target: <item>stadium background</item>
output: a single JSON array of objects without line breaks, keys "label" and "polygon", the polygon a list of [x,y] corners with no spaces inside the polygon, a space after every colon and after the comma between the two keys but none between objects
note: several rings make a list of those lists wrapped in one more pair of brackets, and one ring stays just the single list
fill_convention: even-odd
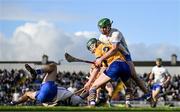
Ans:
[{"label": "stadium background", "polygon": [[[38,61],[0,61],[0,78],[1,82],[0,89],[0,105],[3,106],[7,105],[12,99],[17,100],[17,97],[27,90],[36,89],[38,89],[41,81],[43,77],[38,77],[35,83],[31,83],[31,79],[29,78],[30,76],[26,70],[25,72],[24,66],[25,62],[30,64],[36,68],[40,67],[45,64],[48,63],[55,62],[53,61],[49,61],[47,55],[43,55],[42,60]],[[54,63],[57,63],[58,71],[57,84],[66,88],[74,92],[79,89],[83,87],[83,86],[87,80],[87,76],[90,74],[88,72],[90,64],[78,63],[67,63],[64,59],[60,61]],[[165,60],[163,61],[163,65],[167,68],[170,73],[172,77],[171,83],[169,86],[167,91],[171,91],[171,94],[167,95],[166,99],[162,97],[161,99],[160,97],[160,102],[158,104],[159,106],[163,106],[167,103],[173,103],[173,106],[177,107],[180,106],[180,73],[180,68],[179,70],[180,65],[180,61],[177,60],[177,55],[173,54],[172,53],[171,60],[167,61]],[[146,83],[148,79],[148,75],[152,68],[155,64],[155,61],[135,61],[136,70],[139,75]],[[133,104],[136,107],[141,107],[145,106],[145,107],[149,106],[144,99],[140,101],[134,101]],[[122,94],[118,94],[120,95],[112,102],[115,104],[123,104],[124,100]],[[138,97],[142,96],[143,94],[135,85],[134,87],[135,91],[137,91],[133,94]],[[41,105],[36,102],[28,102],[24,104],[22,104],[27,106],[30,105]]]}]

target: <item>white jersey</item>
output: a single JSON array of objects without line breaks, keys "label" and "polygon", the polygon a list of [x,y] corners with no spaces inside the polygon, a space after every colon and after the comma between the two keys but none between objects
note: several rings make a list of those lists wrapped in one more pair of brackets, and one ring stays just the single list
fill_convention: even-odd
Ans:
[{"label": "white jersey", "polygon": [[45,106],[54,106],[58,105],[58,102],[67,102],[65,101],[69,99],[67,106],[68,105],[77,105],[83,102],[83,101],[79,96],[75,95],[70,91],[63,87],[58,87],[57,94],[53,101],[52,102],[44,103],[42,104]]},{"label": "white jersey", "polygon": [[128,54],[129,56],[130,52],[129,51],[125,40],[124,37],[120,31],[114,28],[112,28],[110,32],[109,36],[107,36],[103,34],[100,35],[99,40],[103,43],[107,44],[120,43],[119,46],[123,49],[123,53],[126,55]]},{"label": "white jersey", "polygon": [[161,66],[162,67],[155,66],[152,68],[152,72],[154,75],[154,83],[158,83],[162,85],[165,80],[166,80],[166,76],[169,75],[169,74],[166,68],[165,68]]},{"label": "white jersey", "polygon": [[61,101],[62,101],[68,98],[74,94],[65,88],[63,87],[58,87],[57,96],[56,95],[56,100]]}]

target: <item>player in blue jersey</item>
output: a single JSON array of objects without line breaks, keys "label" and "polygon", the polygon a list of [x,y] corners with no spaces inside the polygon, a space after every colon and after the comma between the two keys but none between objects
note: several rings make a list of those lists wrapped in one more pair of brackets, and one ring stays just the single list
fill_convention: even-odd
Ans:
[{"label": "player in blue jersey", "polygon": [[55,63],[50,63],[52,64],[45,65],[43,68],[39,69],[35,69],[30,66],[27,64],[25,64],[25,68],[31,73],[33,80],[35,79],[37,75],[41,75],[44,74],[44,77],[41,85],[39,90],[37,91],[28,91],[17,100],[19,101],[13,101],[12,100],[11,105],[15,105],[26,102],[26,101],[31,100],[35,100],[41,103],[46,106],[62,105],[77,105],[81,103],[83,101],[81,97],[73,94],[73,93],[62,87],[57,87],[57,85],[55,83],[57,72],[57,67]]}]

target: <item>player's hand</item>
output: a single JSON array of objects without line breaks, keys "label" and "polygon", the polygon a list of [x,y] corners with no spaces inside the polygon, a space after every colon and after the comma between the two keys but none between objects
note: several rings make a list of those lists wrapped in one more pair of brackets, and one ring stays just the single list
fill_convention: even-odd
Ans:
[{"label": "player's hand", "polygon": [[94,63],[95,63],[95,66],[100,67],[102,64],[102,60],[103,59],[99,58],[97,59],[96,59]]},{"label": "player's hand", "polygon": [[91,84],[92,83],[88,82],[84,85],[84,89],[86,90],[89,90]]}]

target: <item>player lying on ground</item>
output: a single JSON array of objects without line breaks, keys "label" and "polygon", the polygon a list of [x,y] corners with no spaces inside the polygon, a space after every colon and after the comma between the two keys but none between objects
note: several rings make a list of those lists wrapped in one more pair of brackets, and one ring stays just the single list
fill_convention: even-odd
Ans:
[{"label": "player lying on ground", "polygon": [[46,106],[64,105],[77,105],[81,103],[83,101],[81,97],[73,94],[73,93],[62,87],[57,87],[57,85],[55,83],[56,78],[57,74],[57,68],[56,64],[52,63],[47,65],[40,69],[36,69],[36,70],[32,68],[27,64],[25,64],[25,68],[31,73],[33,80],[35,79],[37,75],[41,75],[43,74],[45,75],[43,79],[42,83],[40,87],[40,90],[36,91],[28,91],[17,100],[19,101],[13,101],[12,100],[11,105],[16,105],[25,102],[29,100],[35,100],[41,103]]},{"label": "player lying on ground", "polygon": [[151,106],[156,107],[157,102],[159,97],[159,95],[162,91],[163,88],[169,84],[171,77],[169,73],[162,65],[162,60],[161,58],[157,58],[156,63],[156,67],[155,65],[152,69],[152,71],[149,78],[150,79],[150,83],[152,83],[152,95],[154,102],[155,103]]},{"label": "player lying on ground", "polygon": [[[128,103],[130,99],[130,94],[132,93],[131,84],[130,85],[131,81],[131,73],[130,69],[128,65],[125,61],[123,56],[122,56],[120,52],[118,52],[116,53],[110,57],[109,57],[105,60],[103,60],[104,63],[108,65],[108,67],[104,72],[100,74],[100,75],[96,80],[95,78],[98,74],[100,70],[101,66],[97,66],[94,68],[92,73],[88,81],[84,87],[85,89],[89,90],[90,104],[90,106],[94,106],[96,104],[95,100],[96,96],[96,90],[103,85],[112,80],[114,81],[118,81],[120,79],[123,81],[127,88],[126,91],[126,100],[128,105],[130,103]],[[111,48],[111,47],[112,46],[103,44],[96,39],[94,37],[87,42],[87,46],[88,50],[90,50],[97,58],[97,59],[104,55],[104,53],[108,52]],[[91,87],[91,85],[92,81],[93,83]]]}]

